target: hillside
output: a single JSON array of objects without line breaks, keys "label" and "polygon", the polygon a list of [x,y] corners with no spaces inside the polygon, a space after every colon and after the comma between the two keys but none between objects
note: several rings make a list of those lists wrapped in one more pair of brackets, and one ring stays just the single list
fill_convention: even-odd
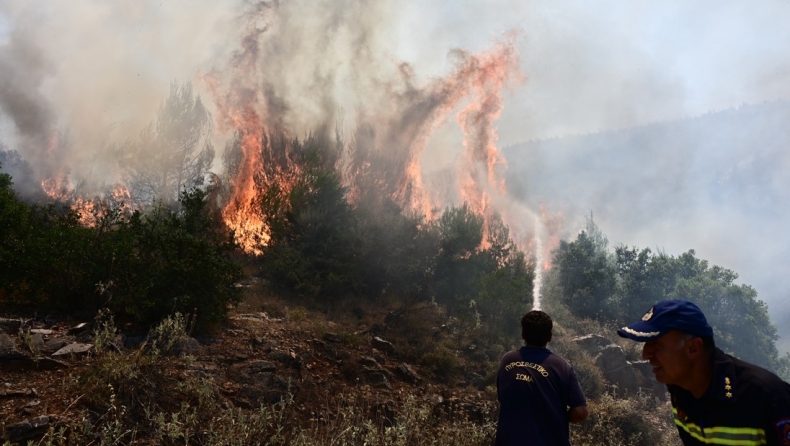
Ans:
[{"label": "hillside", "polygon": [[508,163],[507,182],[510,193],[530,209],[544,204],[550,212],[561,214],[567,232],[561,238],[571,238],[584,224],[584,217],[592,214],[612,243],[646,247],[673,255],[692,249],[712,263],[739,272],[739,282],[753,286],[770,308],[771,320],[778,328],[780,352],[790,351],[790,306],[782,296],[790,285],[785,265],[790,261],[790,245],[782,242],[784,230],[790,223],[790,214],[784,204],[788,202],[790,158],[786,149],[790,142],[787,124],[790,120],[790,102],[776,101],[713,112],[700,116],[631,128],[527,142],[506,148],[502,151]]},{"label": "hillside", "polygon": [[[3,439],[12,444],[160,444],[369,444],[489,444],[494,433],[497,408],[493,380],[496,360],[501,353],[472,345],[445,356],[425,356],[416,364],[397,323],[387,323],[386,314],[357,308],[356,315],[338,313],[332,317],[269,294],[257,279],[246,280],[244,301],[230,313],[229,320],[210,335],[186,336],[190,320],[170,318],[147,336],[136,331],[114,336],[110,318],[100,318],[87,325],[49,315],[32,319],[11,319],[4,314],[0,361],[0,411],[3,421]],[[573,431],[578,444],[608,444],[601,436],[626,444],[647,444],[638,439],[648,435],[658,444],[671,444],[674,435],[665,403],[658,406],[663,416],[649,415],[648,400],[617,400],[605,395],[590,402],[593,416]],[[419,334],[424,329],[434,330],[427,343],[463,338],[450,327],[411,326],[407,329]],[[93,345],[84,353],[52,354],[59,346],[76,343]],[[558,328],[558,343],[565,344],[570,331]],[[636,407],[645,408],[642,416],[633,412]]]}]

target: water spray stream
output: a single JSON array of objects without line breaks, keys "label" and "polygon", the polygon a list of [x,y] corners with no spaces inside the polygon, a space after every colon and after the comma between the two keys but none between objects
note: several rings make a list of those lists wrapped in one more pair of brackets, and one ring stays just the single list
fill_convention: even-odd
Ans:
[{"label": "water spray stream", "polygon": [[543,276],[543,245],[541,237],[542,237],[542,223],[539,215],[535,215],[534,219],[535,229],[535,257],[533,288],[533,310],[541,310],[541,291]]}]

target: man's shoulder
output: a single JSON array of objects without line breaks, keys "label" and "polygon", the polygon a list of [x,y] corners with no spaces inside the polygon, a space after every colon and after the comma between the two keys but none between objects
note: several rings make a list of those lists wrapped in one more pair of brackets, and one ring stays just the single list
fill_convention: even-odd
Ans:
[{"label": "man's shoulder", "polygon": [[790,397],[790,384],[784,381],[774,373],[762,367],[719,351],[716,357],[716,374],[723,377],[725,381],[729,378],[742,387],[747,387],[750,393],[755,392],[759,394],[774,394],[777,392],[783,393]]},{"label": "man's shoulder", "polygon": [[765,384],[774,382],[779,383],[784,382],[776,374],[760,366],[741,359],[717,349],[716,355],[714,356],[716,372],[726,374],[734,374],[737,379],[744,380],[753,381]]},{"label": "man's shoulder", "polygon": [[514,350],[506,353],[501,357],[500,362],[500,367],[504,367],[506,364],[517,361],[521,361],[522,356],[519,350]]}]

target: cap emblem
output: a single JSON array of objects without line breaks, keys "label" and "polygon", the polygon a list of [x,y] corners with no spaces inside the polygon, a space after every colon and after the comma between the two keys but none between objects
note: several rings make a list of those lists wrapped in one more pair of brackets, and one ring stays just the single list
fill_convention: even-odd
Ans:
[{"label": "cap emblem", "polygon": [[642,321],[648,321],[652,318],[654,309],[654,307],[650,307],[652,308],[642,317]]}]

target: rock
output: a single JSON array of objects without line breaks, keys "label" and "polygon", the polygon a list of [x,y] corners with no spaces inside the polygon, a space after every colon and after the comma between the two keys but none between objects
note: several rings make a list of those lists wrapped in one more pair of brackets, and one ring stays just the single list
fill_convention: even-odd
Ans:
[{"label": "rock", "polygon": [[93,344],[76,343],[72,343],[63,347],[51,355],[54,357],[62,357],[72,355],[78,356],[80,355],[84,355],[91,351],[93,347]]},{"label": "rock", "polygon": [[251,342],[253,349],[261,351],[265,353],[268,353],[272,351],[272,345],[268,342],[261,336],[256,336],[251,339]]},{"label": "rock", "polygon": [[176,355],[183,355],[194,354],[199,353],[202,349],[201,345],[195,338],[189,337],[184,340],[178,342],[172,347],[171,352]]},{"label": "rock", "polygon": [[20,330],[22,323],[21,319],[16,319],[0,318],[0,333],[4,332],[6,333],[15,334]]},{"label": "rock", "polygon": [[6,427],[3,439],[11,443],[21,443],[33,440],[44,435],[53,423],[54,419],[49,416],[41,416],[22,422],[16,423]]},{"label": "rock", "polygon": [[373,367],[378,368],[379,364],[375,359],[365,356],[359,358],[357,362],[361,365],[367,367]]},{"label": "rock", "polygon": [[573,339],[574,342],[592,356],[594,357],[596,366],[601,370],[606,380],[617,388],[621,395],[629,394],[634,395],[639,391],[639,385],[636,372],[627,359],[621,347],[613,343],[605,337],[597,335],[588,335],[579,337]]},{"label": "rock", "polygon": [[36,412],[34,408],[41,404],[41,399],[35,399],[29,401],[22,406],[17,408],[15,412],[30,415]]},{"label": "rock", "polygon": [[323,339],[329,342],[338,343],[342,342],[342,338],[338,335],[334,333],[329,332],[325,332],[323,336]]},{"label": "rock", "polygon": [[335,349],[324,342],[317,339],[312,339],[311,343],[315,352],[322,356],[331,360],[337,359],[337,353]]},{"label": "rock", "polygon": [[648,361],[637,361],[632,363],[637,379],[637,383],[640,388],[650,393],[661,401],[667,401],[667,389],[665,385],[658,382],[655,378],[655,376],[652,371],[652,367]]},{"label": "rock", "polygon": [[77,335],[82,334],[88,331],[90,327],[90,323],[81,323],[73,327],[69,328],[68,333],[70,335]]},{"label": "rock", "polygon": [[602,371],[616,368],[621,366],[626,365],[627,361],[623,349],[616,345],[609,345],[599,351],[598,354],[594,356],[596,364]]},{"label": "rock", "polygon": [[48,329],[31,329],[30,332],[32,334],[38,334],[44,336],[48,336],[52,334],[54,330]]},{"label": "rock", "polygon": [[42,351],[49,353],[54,352],[67,345],[67,341],[63,339],[59,338],[51,338],[53,339],[46,340],[44,344]]},{"label": "rock", "polygon": [[383,371],[377,370],[367,370],[362,373],[362,377],[364,381],[374,387],[379,388],[384,388],[390,390],[392,389],[389,380]]},{"label": "rock", "polygon": [[596,335],[588,335],[574,338],[571,340],[577,344],[591,355],[594,356],[601,350],[605,347],[613,344],[606,338],[602,336]]},{"label": "rock", "polygon": [[393,344],[375,335],[372,339],[371,344],[373,347],[384,352],[388,354],[395,354],[395,348]]},{"label": "rock", "polygon": [[397,374],[405,381],[411,384],[417,384],[421,382],[422,378],[415,372],[411,366],[405,363],[403,363],[395,369]]},{"label": "rock", "polygon": [[279,362],[287,363],[293,360],[292,356],[287,352],[279,350],[273,350],[267,355],[269,359]]},{"label": "rock", "polygon": [[273,362],[269,361],[260,360],[258,361],[254,361],[249,364],[249,373],[254,374],[268,372],[272,372],[276,371],[276,366]]},{"label": "rock", "polygon": [[[46,349],[46,344],[43,335],[40,333],[33,333],[31,336],[31,340],[34,348],[38,350],[39,351],[45,351]],[[32,329],[31,332],[32,334]]]},{"label": "rock", "polygon": [[16,349],[16,345],[13,339],[8,335],[4,333],[0,333],[0,361],[7,359],[11,359],[16,358],[21,356],[25,356]]},{"label": "rock", "polygon": [[620,347],[616,345],[608,345],[599,351],[595,358],[596,366],[602,371],[604,376],[609,383],[617,386],[622,395],[628,394],[635,395],[638,391],[638,387],[636,374],[630,362],[627,361],[625,355]]},{"label": "rock", "polygon": [[6,389],[6,390],[0,388],[0,398],[8,398],[31,397],[37,397],[38,394],[35,389],[29,388],[21,390]]},{"label": "rock", "polygon": [[23,353],[16,349],[16,345],[13,339],[9,336],[3,333],[4,334],[0,334],[0,369],[7,370],[14,370],[15,367],[13,363],[15,361],[29,360],[29,356],[27,354]]}]

